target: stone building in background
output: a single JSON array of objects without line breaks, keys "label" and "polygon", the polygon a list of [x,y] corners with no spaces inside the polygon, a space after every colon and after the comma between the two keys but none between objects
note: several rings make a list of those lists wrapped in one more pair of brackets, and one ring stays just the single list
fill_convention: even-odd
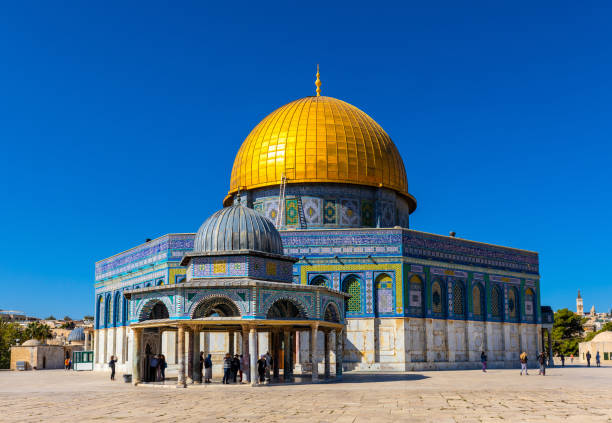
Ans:
[{"label": "stone building in background", "polygon": [[[293,284],[320,285],[351,295],[346,302],[347,329],[343,340],[345,369],[399,370],[470,368],[478,367],[481,351],[486,351],[491,367],[515,367],[521,350],[533,357],[542,349],[539,260],[536,252],[485,243],[409,229],[411,217],[417,206],[416,199],[410,194],[404,161],[388,134],[367,114],[346,102],[317,94],[285,105],[265,117],[246,138],[236,156],[229,180],[230,189],[222,204],[230,207],[240,195],[240,203],[266,216],[280,230],[285,254],[297,259],[292,270]],[[132,339],[129,323],[136,318],[129,313],[124,291],[162,285],[179,285],[185,281],[187,268],[181,265],[182,257],[193,250],[194,233],[168,234],[95,263],[95,368],[103,369],[111,354],[119,358],[119,369],[130,370]],[[176,362],[177,347],[175,335],[168,333],[154,349],[165,354],[171,364]],[[221,354],[229,350],[229,338],[213,337],[209,343],[212,353]],[[297,366],[304,362],[305,339],[297,336],[295,352]],[[231,262],[212,263],[210,271],[221,276],[230,271]],[[190,307],[177,297],[172,307]]]}]

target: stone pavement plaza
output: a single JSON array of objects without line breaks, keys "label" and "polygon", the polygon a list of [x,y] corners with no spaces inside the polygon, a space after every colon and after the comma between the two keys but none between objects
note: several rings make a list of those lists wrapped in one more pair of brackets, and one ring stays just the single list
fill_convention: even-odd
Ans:
[{"label": "stone pavement plaza", "polygon": [[546,377],[537,376],[537,370],[530,370],[530,376],[520,376],[518,370],[491,370],[486,374],[476,370],[393,373],[379,374],[346,372],[344,383],[299,384],[256,387],[220,384],[193,386],[186,389],[166,389],[159,387],[136,387],[122,382],[120,374],[116,382],[109,381],[106,373],[80,372],[54,370],[31,372],[0,372],[0,422],[78,422],[82,421],[195,422],[503,422],[612,422],[612,368],[571,367],[550,369]]}]

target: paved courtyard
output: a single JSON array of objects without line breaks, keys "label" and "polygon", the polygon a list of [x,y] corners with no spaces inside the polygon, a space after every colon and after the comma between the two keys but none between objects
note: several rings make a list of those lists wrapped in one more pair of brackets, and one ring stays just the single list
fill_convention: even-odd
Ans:
[{"label": "paved courtyard", "polygon": [[0,372],[0,422],[133,421],[146,422],[437,422],[612,422],[612,368],[571,367],[550,369],[546,377],[537,376],[537,371],[532,369],[530,376],[520,376],[518,370],[491,370],[485,374],[480,371],[444,371],[374,374],[347,372],[343,383],[284,385],[256,387],[229,385],[195,386],[184,389],[167,389],[156,387],[134,387],[121,381],[109,382],[107,374],[56,370],[32,372]]}]

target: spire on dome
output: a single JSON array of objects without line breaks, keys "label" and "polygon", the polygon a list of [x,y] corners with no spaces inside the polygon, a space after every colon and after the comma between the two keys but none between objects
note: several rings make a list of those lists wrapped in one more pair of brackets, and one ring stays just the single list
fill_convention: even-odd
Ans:
[{"label": "spire on dome", "polygon": [[578,295],[577,298],[581,298],[581,294],[579,289],[578,291]]},{"label": "spire on dome", "polygon": [[315,84],[317,88],[316,89],[316,96],[319,97],[321,92],[321,83],[319,69],[319,64],[317,64],[317,68],[316,79]]}]

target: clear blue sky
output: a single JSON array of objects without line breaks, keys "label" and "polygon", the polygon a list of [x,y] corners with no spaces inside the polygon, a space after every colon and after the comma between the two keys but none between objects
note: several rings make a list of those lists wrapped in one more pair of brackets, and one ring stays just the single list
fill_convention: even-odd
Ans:
[{"label": "clear blue sky", "polygon": [[168,232],[193,232],[220,204],[228,188],[233,157],[247,134],[265,115],[291,100],[314,94],[315,64],[320,63],[324,94],[348,101],[374,117],[392,137],[405,160],[410,190],[420,203],[410,222],[413,229],[445,234],[452,230],[464,238],[539,251],[543,304],[574,308],[577,289],[581,288],[586,308],[609,310],[612,304],[610,267],[612,155],[612,6],[607,2],[592,2],[590,8],[575,2],[517,2],[511,1],[360,3],[302,2],[298,8],[290,2],[152,2],[36,2],[4,4],[0,19],[0,231],[0,308],[18,309],[37,316],[80,317],[93,311],[94,262]]}]

